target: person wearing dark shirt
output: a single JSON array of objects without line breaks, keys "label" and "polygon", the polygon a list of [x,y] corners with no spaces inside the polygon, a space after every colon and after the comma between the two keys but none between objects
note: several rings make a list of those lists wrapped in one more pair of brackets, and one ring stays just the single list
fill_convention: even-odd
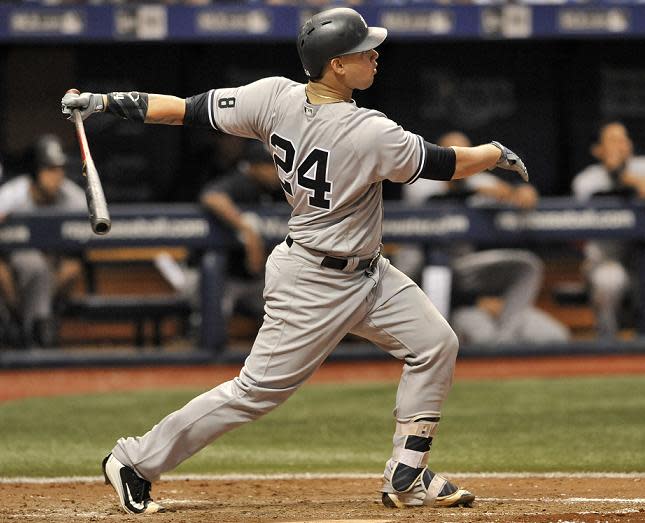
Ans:
[{"label": "person wearing dark shirt", "polygon": [[279,180],[275,175],[275,169],[271,155],[263,144],[254,141],[248,143],[241,160],[233,171],[207,184],[201,192],[200,202],[206,209],[236,233],[241,245],[229,252],[227,268],[227,285],[222,306],[225,317],[230,317],[236,306],[242,309],[251,316],[259,320],[263,312],[262,290],[264,283],[264,266],[266,259],[266,251],[264,242],[256,226],[256,221],[238,207],[284,202],[284,195]]}]

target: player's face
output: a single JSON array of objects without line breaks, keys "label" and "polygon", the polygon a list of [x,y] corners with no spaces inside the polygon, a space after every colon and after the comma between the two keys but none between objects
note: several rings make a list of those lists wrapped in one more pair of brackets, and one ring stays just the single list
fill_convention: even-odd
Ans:
[{"label": "player's face", "polygon": [[632,155],[632,143],[626,128],[621,123],[611,123],[604,128],[601,133],[599,146],[596,153],[601,161],[608,163],[617,165],[627,160]]},{"label": "player's face", "polygon": [[345,81],[351,89],[357,89],[361,90],[366,89],[372,85],[374,77],[377,72],[377,59],[379,55],[377,51],[373,49],[366,51],[341,56],[342,63],[345,70]]},{"label": "player's face", "polygon": [[38,188],[40,191],[42,197],[46,200],[54,200],[58,194],[64,181],[65,173],[63,167],[48,167],[40,170],[38,174],[37,181]]}]

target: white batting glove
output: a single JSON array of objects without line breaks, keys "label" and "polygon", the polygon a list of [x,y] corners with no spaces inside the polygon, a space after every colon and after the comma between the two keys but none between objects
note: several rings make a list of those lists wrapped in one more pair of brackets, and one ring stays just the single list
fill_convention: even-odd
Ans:
[{"label": "white batting glove", "polygon": [[501,155],[496,164],[497,167],[517,172],[525,182],[529,181],[528,172],[523,162],[517,154],[498,142],[492,140],[491,144],[500,149]]},{"label": "white batting glove", "polygon": [[61,100],[61,110],[63,114],[67,119],[71,119],[72,110],[79,109],[82,119],[84,120],[94,113],[104,111],[103,96],[100,94],[95,94],[86,92],[80,94],[70,93],[66,93]]}]

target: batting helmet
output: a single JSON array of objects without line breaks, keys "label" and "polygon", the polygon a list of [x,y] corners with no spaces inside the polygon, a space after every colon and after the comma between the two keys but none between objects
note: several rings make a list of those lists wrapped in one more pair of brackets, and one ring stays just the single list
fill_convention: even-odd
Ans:
[{"label": "batting helmet", "polygon": [[334,8],[317,14],[307,20],[300,30],[297,43],[298,52],[306,75],[311,79],[319,79],[322,75],[324,65],[330,60],[338,56],[370,50],[382,43],[387,35],[387,29],[379,27],[368,27],[362,16],[352,8]]},{"label": "batting helmet", "polygon": [[67,163],[67,156],[62,147],[61,142],[58,137],[52,134],[46,134],[39,137],[34,144],[34,157],[36,169],[39,169],[49,167],[64,167]]}]

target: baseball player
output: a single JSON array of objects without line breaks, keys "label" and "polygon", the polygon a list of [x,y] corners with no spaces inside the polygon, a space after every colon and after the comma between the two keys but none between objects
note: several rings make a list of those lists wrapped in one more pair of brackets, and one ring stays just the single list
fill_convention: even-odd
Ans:
[{"label": "baseball player", "polygon": [[[596,196],[608,195],[630,197],[641,200],[645,199],[645,157],[634,155],[634,147],[628,131],[624,124],[618,121],[608,121],[599,126],[596,139],[589,152],[599,161],[587,167],[573,177],[572,190],[575,198],[580,201],[588,201]],[[633,287],[638,287],[634,284],[635,274],[630,265],[630,243],[612,239],[587,242],[584,247],[584,258],[583,271],[588,281],[591,296],[591,303],[595,313],[598,336],[607,339],[613,339],[618,333],[620,325],[619,319],[624,299]]]},{"label": "baseball player", "polygon": [[131,513],[157,512],[163,508],[150,498],[150,483],[231,429],[266,414],[293,394],[315,371],[348,332],[362,336],[404,362],[396,400],[394,449],[385,467],[382,500],[387,507],[470,505],[476,496],[427,469],[429,451],[438,426],[442,405],[450,388],[458,346],[454,332],[417,285],[380,255],[383,213],[382,182],[414,183],[419,177],[445,180],[465,177],[495,165],[515,171],[527,179],[527,171],[518,156],[497,142],[470,148],[442,148],[425,141],[421,136],[408,132],[381,113],[358,107],[352,98],[353,90],[370,88],[377,71],[378,46],[387,38],[385,28],[369,27],[357,12],[348,8],[336,8],[316,14],[301,27],[296,45],[309,82],[303,84],[279,77],[266,78],[241,87],[212,90],[186,99],[134,92],[125,93],[66,95],[62,100],[64,114],[77,107],[85,117],[95,112],[108,112],[129,119],[151,123],[201,125],[227,133],[260,140],[270,148],[286,198],[293,208],[287,239],[274,249],[266,262],[264,321],[239,376],[205,393],[165,418],[143,436],[120,438],[103,463],[106,479],[116,489],[122,508]]},{"label": "baseball player", "polygon": [[[82,267],[79,260],[35,249],[14,249],[6,255],[13,277],[6,283],[15,287],[16,304],[22,324],[24,342],[27,347],[50,347],[55,343],[56,335],[54,301],[68,295],[74,284],[82,276]],[[46,134],[37,138],[30,150],[30,173],[12,178],[0,188],[0,223],[16,212],[36,212],[42,210],[61,210],[78,211],[86,208],[86,199],[84,190],[65,176],[65,170],[68,160],[58,136]]]}]

